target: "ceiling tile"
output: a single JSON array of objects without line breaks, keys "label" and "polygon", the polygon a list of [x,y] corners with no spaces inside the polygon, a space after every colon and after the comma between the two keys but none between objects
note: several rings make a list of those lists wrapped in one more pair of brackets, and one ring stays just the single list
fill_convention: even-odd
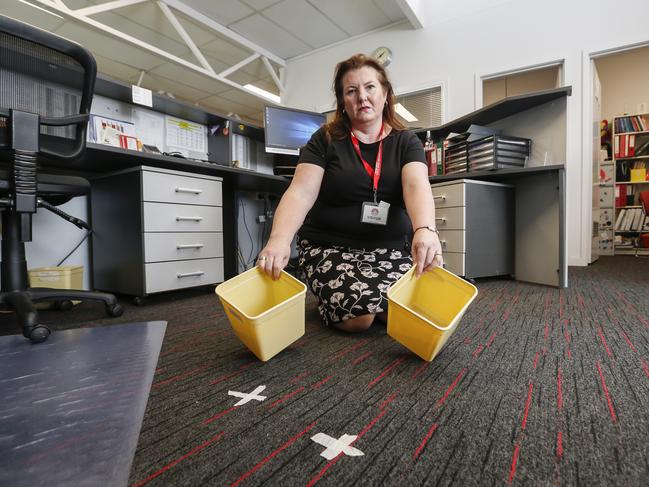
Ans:
[{"label": "ceiling tile", "polygon": [[259,14],[255,14],[231,25],[230,27],[237,32],[257,44],[264,47],[279,56],[286,59],[308,51],[310,50],[309,46],[296,38],[274,23]]},{"label": "ceiling tile", "polygon": [[358,35],[391,23],[390,19],[380,10],[376,6],[372,0],[308,0],[312,5],[322,12],[333,22],[351,36]]},{"label": "ceiling tile", "polygon": [[225,99],[248,108],[245,110],[242,109],[243,113],[251,112],[257,110],[264,106],[267,102],[260,98],[249,94],[240,90],[233,88],[225,92],[219,93],[218,98]]},{"label": "ceiling tile", "polygon": [[168,29],[166,33],[158,27],[161,23],[168,23],[167,19],[152,18],[151,26],[156,28],[155,30],[132,21],[128,18],[113,12],[106,12],[93,16],[94,19],[108,26],[118,30],[136,39],[166,51],[176,56],[184,58],[191,58],[192,61],[196,62],[188,47],[172,27],[168,26],[174,33],[170,33]]},{"label": "ceiling tile", "polygon": [[204,98],[211,95],[215,91],[209,92],[196,89],[178,81],[166,78],[158,75],[146,74],[143,78],[141,86],[152,90],[153,92],[164,91],[171,93],[178,99],[185,101],[191,104],[195,103],[199,99]]},{"label": "ceiling tile", "polygon": [[137,66],[146,71],[152,68],[160,63],[160,57],[146,51],[127,42],[118,40],[110,34],[105,34],[93,28],[82,25],[72,21],[68,21],[57,30],[58,34],[77,42],[89,49],[93,53],[133,66]]},{"label": "ceiling tile", "polygon": [[233,113],[239,114],[241,116],[254,113],[263,110],[263,106],[252,107],[247,105],[242,104],[232,99],[228,92],[225,96],[221,95],[216,95],[200,100],[200,104],[204,106],[209,106],[219,113],[226,115]]},{"label": "ceiling tile", "polygon": [[253,83],[257,81],[258,77],[249,74],[241,70],[237,70],[228,76],[226,78],[238,84],[243,85],[250,83]]},{"label": "ceiling tile", "polygon": [[200,46],[200,48],[203,53],[208,59],[215,60],[222,63],[228,67],[237,63],[248,57],[253,53],[221,38],[218,37],[208,43]]},{"label": "ceiling tile", "polygon": [[149,72],[154,76],[158,75],[170,80],[187,85],[208,93],[218,93],[223,92],[226,86],[217,80],[213,79],[172,62],[168,62],[154,68]]},{"label": "ceiling tile", "polygon": [[[320,12],[311,5],[303,0],[285,0],[263,11],[263,15],[271,20],[313,48],[318,48],[341,40],[347,37],[345,33]],[[304,19],[308,19],[307,23]]]},{"label": "ceiling tile", "polygon": [[246,4],[255,10],[260,11],[266,8],[278,3],[282,0],[241,0]]},{"label": "ceiling tile", "polygon": [[[2,14],[23,22],[28,23],[44,30],[52,32],[64,23],[65,19],[57,17],[25,4],[14,1],[15,2],[3,2],[2,7]],[[52,14],[57,12],[53,9],[48,9]]]},{"label": "ceiling tile", "polygon": [[102,3],[104,2],[97,0],[67,0],[64,2],[67,7],[74,10],[85,7]]},{"label": "ceiling tile", "polygon": [[125,64],[94,53],[94,57],[96,61],[98,73],[105,75],[111,78],[117,79],[126,82],[130,84],[136,82],[139,77],[141,70],[136,67]]},{"label": "ceiling tile", "polygon": [[396,22],[401,21],[407,19],[403,12],[395,0],[373,0],[376,4],[390,20],[392,22]]},{"label": "ceiling tile", "polygon": [[221,0],[217,1],[211,0],[182,0],[186,5],[198,11],[215,20],[221,24],[226,26],[254,13],[255,12],[239,0]]}]

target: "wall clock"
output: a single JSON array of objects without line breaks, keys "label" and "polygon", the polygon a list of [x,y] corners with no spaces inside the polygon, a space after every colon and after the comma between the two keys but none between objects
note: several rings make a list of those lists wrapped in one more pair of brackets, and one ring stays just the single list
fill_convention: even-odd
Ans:
[{"label": "wall clock", "polygon": [[371,55],[378,63],[384,67],[388,66],[391,63],[393,55],[392,51],[387,47],[382,46],[374,50]]}]

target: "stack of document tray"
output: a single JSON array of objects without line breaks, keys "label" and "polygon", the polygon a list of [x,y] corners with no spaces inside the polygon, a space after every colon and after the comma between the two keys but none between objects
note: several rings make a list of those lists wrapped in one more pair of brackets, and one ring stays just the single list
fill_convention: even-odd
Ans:
[{"label": "stack of document tray", "polygon": [[468,171],[467,146],[466,138],[468,134],[462,134],[459,136],[448,140],[448,144],[444,150],[444,174],[454,174]]},{"label": "stack of document tray", "polygon": [[467,152],[468,154],[468,166],[470,171],[493,170],[507,168],[520,168],[525,166],[527,159],[529,159],[531,151],[531,140],[529,139],[511,136],[491,135],[468,142]]}]

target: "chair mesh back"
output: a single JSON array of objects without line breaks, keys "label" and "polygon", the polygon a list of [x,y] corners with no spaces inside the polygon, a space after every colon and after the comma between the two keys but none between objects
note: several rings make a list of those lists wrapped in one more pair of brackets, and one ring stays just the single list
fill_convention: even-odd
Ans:
[{"label": "chair mesh back", "polygon": [[[84,78],[84,69],[77,61],[57,51],[6,33],[0,32],[0,107],[6,109],[15,109],[53,118],[79,114]],[[76,135],[76,126],[48,127],[41,125],[41,134],[74,139]],[[0,128],[6,125],[6,119],[0,118]]]}]

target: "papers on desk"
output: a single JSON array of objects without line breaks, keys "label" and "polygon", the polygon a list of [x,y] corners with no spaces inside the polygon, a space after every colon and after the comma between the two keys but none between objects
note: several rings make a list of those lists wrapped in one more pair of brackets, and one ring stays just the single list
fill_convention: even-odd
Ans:
[{"label": "papers on desk", "polygon": [[135,127],[133,123],[128,122],[95,115],[91,115],[87,140],[91,142],[138,151],[140,145],[136,136]]}]

